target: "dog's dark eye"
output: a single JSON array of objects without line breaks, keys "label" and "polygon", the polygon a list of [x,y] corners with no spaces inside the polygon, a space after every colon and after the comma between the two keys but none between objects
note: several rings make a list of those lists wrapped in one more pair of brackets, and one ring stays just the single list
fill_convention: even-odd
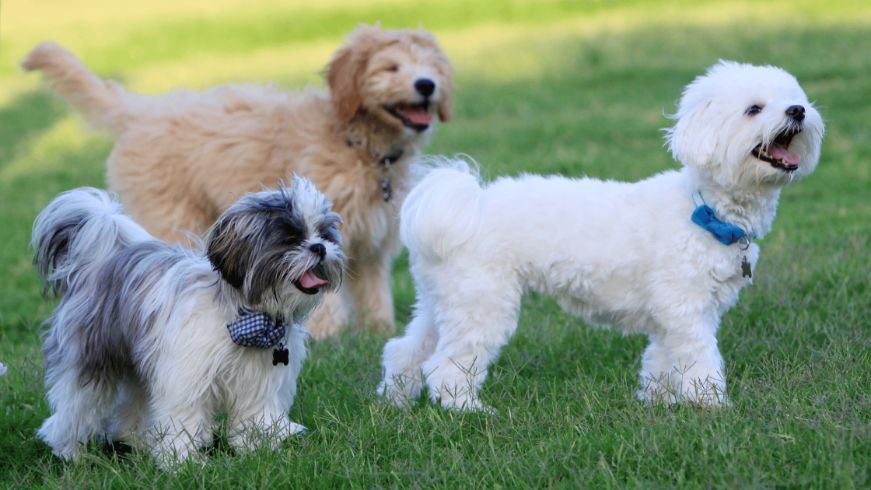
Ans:
[{"label": "dog's dark eye", "polygon": [[391,65],[389,65],[385,67],[385,71],[392,72],[398,72],[399,68],[399,66],[395,64]]},{"label": "dog's dark eye", "polygon": [[748,108],[747,109],[745,113],[746,115],[753,116],[759,113],[763,110],[763,107],[759,105],[753,104],[755,105],[752,105]]},{"label": "dog's dark eye", "polygon": [[323,240],[331,242],[340,246],[341,242],[341,236],[339,231],[335,224],[330,224],[328,225],[319,227],[318,233]]},{"label": "dog's dark eye", "polygon": [[341,218],[336,213],[330,213],[322,223],[318,227],[318,233],[323,240],[331,242],[338,245],[341,245],[341,236],[337,224],[342,222]]}]

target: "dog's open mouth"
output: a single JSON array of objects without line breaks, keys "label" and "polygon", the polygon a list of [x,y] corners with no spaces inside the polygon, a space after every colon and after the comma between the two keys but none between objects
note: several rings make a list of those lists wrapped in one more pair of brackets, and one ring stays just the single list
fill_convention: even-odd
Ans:
[{"label": "dog's open mouth", "polygon": [[796,153],[791,153],[788,149],[791,142],[794,136],[801,132],[801,128],[791,128],[785,130],[776,136],[772,142],[765,148],[761,143],[754,148],[751,153],[758,159],[769,163],[774,167],[788,173],[797,170],[801,161],[801,155]]},{"label": "dog's open mouth", "polygon": [[400,120],[405,126],[420,132],[426,130],[432,122],[433,116],[429,111],[429,102],[425,101],[421,103],[413,104],[402,103],[387,107],[388,112]]},{"label": "dog's open mouth", "polygon": [[329,286],[329,281],[321,277],[324,275],[322,268],[319,265],[307,271],[297,280],[293,283],[297,289],[306,294],[313,295],[319,292],[320,289]]}]

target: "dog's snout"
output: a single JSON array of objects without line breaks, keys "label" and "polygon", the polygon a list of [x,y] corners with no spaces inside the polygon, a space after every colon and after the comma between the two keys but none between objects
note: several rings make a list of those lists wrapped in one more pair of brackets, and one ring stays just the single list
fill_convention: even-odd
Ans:
[{"label": "dog's snout", "polygon": [[786,109],[786,115],[795,120],[799,122],[803,121],[805,114],[805,108],[800,105],[792,105]]},{"label": "dog's snout", "polygon": [[314,243],[309,246],[309,250],[314,253],[317,254],[320,259],[324,258],[326,254],[326,248],[323,244],[319,243]]},{"label": "dog's snout", "polygon": [[425,97],[432,95],[435,89],[435,83],[431,79],[425,78],[420,78],[415,81],[414,86],[416,91]]}]

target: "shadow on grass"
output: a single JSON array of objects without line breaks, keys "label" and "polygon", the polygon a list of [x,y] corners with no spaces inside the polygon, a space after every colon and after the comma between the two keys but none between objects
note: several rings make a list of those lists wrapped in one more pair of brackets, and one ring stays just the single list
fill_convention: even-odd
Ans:
[{"label": "shadow on grass", "polygon": [[65,115],[65,111],[59,101],[47,91],[42,89],[38,89],[27,92],[16,98],[9,104],[0,108],[0,169],[12,161],[19,147],[23,145],[33,136],[48,128],[56,121]]}]

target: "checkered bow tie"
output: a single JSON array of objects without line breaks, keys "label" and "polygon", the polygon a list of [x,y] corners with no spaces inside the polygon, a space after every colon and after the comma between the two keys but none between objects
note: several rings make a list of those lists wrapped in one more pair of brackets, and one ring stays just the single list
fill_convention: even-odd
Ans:
[{"label": "checkered bow tie", "polygon": [[240,307],[238,319],[227,324],[229,334],[234,343],[246,347],[268,348],[273,347],[281,343],[285,336],[286,330],[286,325],[283,321],[273,319],[263,312]]}]

